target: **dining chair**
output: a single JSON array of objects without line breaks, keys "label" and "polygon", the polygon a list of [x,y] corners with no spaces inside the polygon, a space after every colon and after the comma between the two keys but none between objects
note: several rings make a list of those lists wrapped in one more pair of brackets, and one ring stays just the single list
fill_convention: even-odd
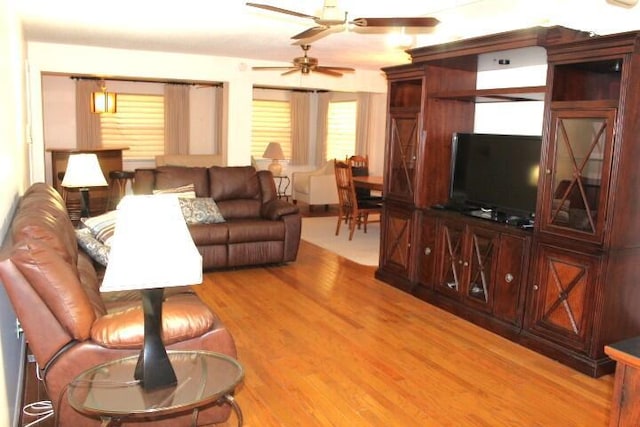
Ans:
[{"label": "dining chair", "polygon": [[379,201],[363,200],[357,200],[351,167],[347,162],[339,161],[335,160],[335,171],[336,183],[339,201],[339,212],[335,235],[339,235],[343,220],[349,226],[349,240],[352,240],[356,227],[360,228],[361,223],[366,234],[367,226],[369,222],[379,222],[381,219],[370,220],[369,215],[374,214],[380,215],[382,212],[382,205]]}]

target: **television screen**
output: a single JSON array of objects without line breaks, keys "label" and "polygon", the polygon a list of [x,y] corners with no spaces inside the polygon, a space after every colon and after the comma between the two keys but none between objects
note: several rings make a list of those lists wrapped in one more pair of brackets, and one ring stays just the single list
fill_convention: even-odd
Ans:
[{"label": "television screen", "polygon": [[453,137],[452,175],[450,195],[453,203],[462,203],[480,208],[494,209],[509,214],[530,215],[535,212],[541,143],[541,136],[464,133],[456,133]]}]

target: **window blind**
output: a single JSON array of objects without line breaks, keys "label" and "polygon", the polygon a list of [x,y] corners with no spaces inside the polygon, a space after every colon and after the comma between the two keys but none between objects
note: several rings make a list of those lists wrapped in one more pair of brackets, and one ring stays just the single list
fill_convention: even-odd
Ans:
[{"label": "window blind", "polygon": [[355,154],[356,134],[356,125],[357,101],[340,101],[329,103],[327,119],[327,142],[326,146],[327,156],[327,160],[335,158],[338,159],[343,159]]},{"label": "window blind", "polygon": [[253,100],[252,109],[252,133],[251,154],[256,158],[262,158],[265,150],[269,142],[277,142],[281,145],[285,158],[291,159],[291,124],[290,103],[286,101],[262,100]]},{"label": "window blind", "polygon": [[113,114],[100,114],[102,144],[104,148],[129,146],[129,150],[123,150],[123,158],[127,160],[143,160],[154,159],[156,155],[164,154],[164,97],[160,95],[130,94],[117,93],[117,112]]}]

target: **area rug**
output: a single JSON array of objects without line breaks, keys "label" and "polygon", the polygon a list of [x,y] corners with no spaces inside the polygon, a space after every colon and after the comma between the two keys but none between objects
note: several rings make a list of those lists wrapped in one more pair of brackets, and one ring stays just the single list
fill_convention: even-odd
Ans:
[{"label": "area rug", "polygon": [[302,239],[310,243],[314,244],[360,264],[371,266],[377,266],[379,259],[380,229],[380,223],[375,223],[369,224],[366,233],[361,229],[355,231],[351,241],[348,240],[349,231],[347,226],[343,223],[338,237],[335,233],[337,217],[306,217],[302,219]]}]

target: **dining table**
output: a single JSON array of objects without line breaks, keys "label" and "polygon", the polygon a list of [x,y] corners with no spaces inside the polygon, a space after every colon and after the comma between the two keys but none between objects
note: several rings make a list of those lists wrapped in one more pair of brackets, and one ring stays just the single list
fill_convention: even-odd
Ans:
[{"label": "dining table", "polygon": [[354,186],[382,192],[383,188],[383,176],[370,175],[366,176],[353,176]]}]

